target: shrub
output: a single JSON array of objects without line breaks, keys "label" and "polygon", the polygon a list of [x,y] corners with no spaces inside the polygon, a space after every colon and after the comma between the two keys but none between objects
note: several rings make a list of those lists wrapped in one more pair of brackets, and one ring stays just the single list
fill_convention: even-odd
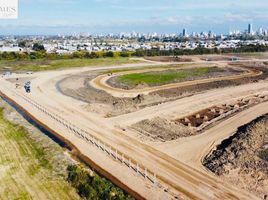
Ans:
[{"label": "shrub", "polygon": [[82,197],[86,199],[101,199],[114,200],[118,200],[133,199],[128,195],[124,193],[121,189],[115,186],[109,181],[95,174],[92,177],[89,173],[89,172],[80,167],[76,165],[70,165],[72,166],[68,166],[67,170],[68,172],[68,177],[67,179],[70,184],[77,189],[78,194]]}]

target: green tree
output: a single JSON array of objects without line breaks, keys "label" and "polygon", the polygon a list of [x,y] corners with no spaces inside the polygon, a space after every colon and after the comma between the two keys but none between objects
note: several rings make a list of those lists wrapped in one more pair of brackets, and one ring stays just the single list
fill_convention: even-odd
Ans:
[{"label": "green tree", "polygon": [[26,47],[26,41],[20,41],[18,45],[19,47],[24,48]]},{"label": "green tree", "polygon": [[43,45],[38,43],[34,43],[33,46],[32,50],[33,49],[35,51],[44,51],[45,49]]}]

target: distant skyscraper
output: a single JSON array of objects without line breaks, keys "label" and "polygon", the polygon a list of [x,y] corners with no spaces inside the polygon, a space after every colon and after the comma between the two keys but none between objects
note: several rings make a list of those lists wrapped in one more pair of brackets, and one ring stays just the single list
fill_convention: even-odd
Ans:
[{"label": "distant skyscraper", "polygon": [[261,35],[263,35],[263,31],[264,32],[262,27],[260,28],[259,29],[258,34]]},{"label": "distant skyscraper", "polygon": [[253,29],[252,24],[249,24],[248,27],[248,34],[252,34],[253,33]]},{"label": "distant skyscraper", "polygon": [[186,37],[187,35],[187,30],[185,29],[183,29],[183,34],[182,32],[183,37]]}]

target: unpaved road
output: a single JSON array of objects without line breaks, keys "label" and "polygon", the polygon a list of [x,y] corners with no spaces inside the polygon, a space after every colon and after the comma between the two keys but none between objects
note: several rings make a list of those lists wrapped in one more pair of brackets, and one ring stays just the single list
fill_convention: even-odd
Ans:
[{"label": "unpaved road", "polygon": [[[33,90],[31,94],[25,95],[24,89],[16,90],[13,84],[2,79],[0,81],[0,91],[9,97],[39,120],[55,131],[67,140],[71,141],[80,151],[94,162],[113,175],[119,180],[147,199],[168,199],[172,197],[161,189],[153,186],[142,178],[121,164],[114,160],[109,158],[98,149],[90,145],[83,139],[79,138],[63,126],[50,118],[16,94],[23,94],[27,99],[34,100],[46,108],[63,117],[66,121],[71,122],[78,127],[86,130],[103,142],[131,157],[143,165],[149,170],[154,171],[157,175],[158,179],[165,188],[169,188],[168,191],[176,193],[177,196],[187,199],[257,199],[256,197],[246,192],[229,185],[223,183],[218,179],[204,172],[199,171],[177,160],[149,145],[145,144],[130,136],[129,132],[124,132],[114,128],[114,123],[95,114],[89,113],[83,109],[84,103],[63,95],[56,90],[55,83],[68,75],[78,73],[99,69],[100,68],[85,68],[81,69],[52,72],[35,73],[36,79],[32,80]],[[255,108],[250,114],[256,117],[261,113]],[[264,103],[261,107],[264,112],[268,107]],[[129,68],[129,65],[118,67],[113,68]],[[203,99],[199,99],[198,104],[202,104]],[[223,138],[226,136],[219,134],[219,138]],[[204,95],[204,99],[210,96],[208,92],[208,96]],[[107,68],[103,67],[102,69],[112,69],[112,67]],[[227,131],[231,129],[236,127],[231,126]],[[252,85],[247,87],[256,88]]]},{"label": "unpaved road", "polygon": [[118,125],[125,127],[146,119],[151,119],[158,116],[164,118],[173,120],[190,115],[191,113],[195,113],[199,111],[210,107],[228,103],[235,101],[239,99],[246,98],[257,93],[266,92],[268,91],[268,81],[262,82],[249,84],[232,87],[223,88],[219,89],[215,89],[199,94],[169,102],[150,107],[145,108],[141,110],[131,113],[111,118],[109,120]]},{"label": "unpaved road", "polygon": [[[126,74],[138,73],[142,73],[147,72],[153,70],[148,69],[146,70],[133,71],[125,72],[121,72],[117,73],[114,75],[110,76],[106,74],[105,75],[101,75],[90,81],[91,86],[92,86],[97,89],[102,90],[112,95],[112,96],[121,98],[126,97],[134,98],[135,97],[142,94],[145,95],[156,91],[174,88],[179,88],[193,85],[198,84],[211,83],[211,82],[227,80],[234,80],[242,78],[258,76],[262,74],[261,70],[257,72],[255,71],[251,71],[237,75],[233,75],[229,76],[219,77],[204,79],[189,81],[175,83],[162,85],[153,87],[148,87],[140,89],[132,89],[128,90],[120,88],[117,88],[113,87],[107,83],[109,79]],[[164,70],[162,69],[158,69],[157,71]],[[168,68],[164,69],[167,70]]]},{"label": "unpaved road", "polygon": [[219,144],[225,139],[231,136],[237,131],[237,127],[239,127],[250,122],[256,118],[256,116],[261,116],[268,113],[268,101],[260,104],[243,111],[234,116],[211,128],[199,135],[194,136],[185,138],[182,138],[175,141],[159,144],[153,145],[158,149],[170,155],[176,159],[180,160],[189,165],[200,169],[204,168],[200,162],[203,158],[205,156],[210,152],[211,148]]}]

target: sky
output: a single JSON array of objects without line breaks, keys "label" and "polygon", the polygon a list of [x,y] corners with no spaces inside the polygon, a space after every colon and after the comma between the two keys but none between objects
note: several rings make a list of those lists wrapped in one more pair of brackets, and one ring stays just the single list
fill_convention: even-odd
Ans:
[{"label": "sky", "polygon": [[246,30],[248,23],[252,23],[255,30],[260,27],[268,28],[268,0],[168,0],[19,0],[19,15],[18,19],[0,20],[0,35],[10,34],[14,35],[23,34],[77,34],[82,33],[101,34],[127,32],[135,31],[145,33],[151,32],[166,33],[180,33],[184,27],[190,33],[212,30],[216,33],[227,33],[232,30]]}]

